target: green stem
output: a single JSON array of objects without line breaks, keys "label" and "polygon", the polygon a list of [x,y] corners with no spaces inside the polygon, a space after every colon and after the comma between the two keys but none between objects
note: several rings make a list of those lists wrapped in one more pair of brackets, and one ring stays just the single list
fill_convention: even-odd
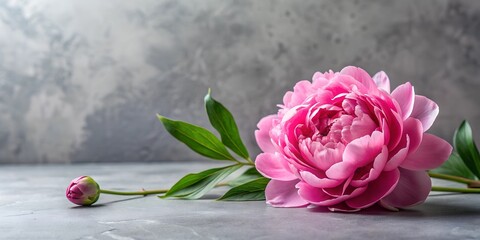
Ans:
[{"label": "green stem", "polygon": [[253,161],[249,156],[247,159],[246,157],[247,163],[246,165],[256,166],[255,165]]},{"label": "green stem", "polygon": [[214,186],[216,187],[220,187],[231,186],[227,183],[219,183]]},{"label": "green stem", "polygon": [[432,186],[432,187],[431,191],[446,192],[450,192],[467,193],[480,193],[480,189],[476,188],[460,188],[446,187],[436,186]]},{"label": "green stem", "polygon": [[472,184],[474,185],[479,183],[479,181],[474,180],[466,178],[450,175],[445,174],[435,173],[430,172],[428,173],[430,177],[440,179],[452,181],[460,183],[468,184]]},{"label": "green stem", "polygon": [[[142,195],[144,196],[154,194],[163,194],[169,191],[169,189],[165,189],[149,190],[148,191],[146,190],[130,192],[126,191],[118,191],[110,190],[100,189],[100,192],[105,194],[120,195]],[[216,187],[220,187],[229,186],[229,184],[227,183],[219,183],[214,186]]]},{"label": "green stem", "polygon": [[233,160],[235,161],[237,165],[245,165],[245,163],[236,159]]},{"label": "green stem", "polygon": [[130,192],[118,191],[109,190],[101,189],[100,192],[105,194],[120,195],[142,195],[144,196],[154,194],[162,194],[168,192],[168,189],[149,190],[148,191],[146,190]]},{"label": "green stem", "polygon": [[250,157],[244,159],[248,162],[246,162],[240,161],[236,159],[235,158],[235,162],[238,164],[236,165],[247,166],[255,166],[254,162],[252,161]]}]

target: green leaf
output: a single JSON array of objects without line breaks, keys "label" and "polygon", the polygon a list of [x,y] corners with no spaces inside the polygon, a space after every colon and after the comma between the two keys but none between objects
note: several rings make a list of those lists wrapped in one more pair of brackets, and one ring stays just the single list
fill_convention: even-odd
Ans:
[{"label": "green leaf", "polygon": [[249,154],[245,146],[242,141],[239,133],[238,128],[232,115],[227,108],[217,101],[211,97],[210,88],[208,93],[205,97],[205,105],[206,109],[210,122],[215,129],[220,133],[222,142],[229,148],[234,152],[240,156],[245,159],[249,159]]},{"label": "green leaf", "polygon": [[185,199],[197,199],[201,197],[213,188],[217,184],[224,179],[229,175],[239,169],[242,166],[237,164],[225,167],[209,169],[198,173],[192,173],[185,176],[172,186],[170,190],[161,198],[174,197]]},{"label": "green leaf", "polygon": [[228,185],[234,187],[241,185],[252,180],[257,179],[263,177],[257,170],[257,169],[253,167],[248,169],[238,177],[228,182]]},{"label": "green leaf", "polygon": [[206,129],[199,126],[193,125],[185,122],[172,120],[157,114],[158,119],[162,122],[166,130],[174,137],[178,140],[185,144],[191,149],[196,152],[206,157],[218,160],[229,160],[236,161],[235,159],[228,151],[225,147],[215,135]]},{"label": "green leaf", "polygon": [[439,167],[429,171],[436,173],[438,173],[450,175],[467,178],[472,179],[476,179],[475,175],[472,173],[464,163],[458,154],[459,153],[453,152],[452,154],[446,162]]},{"label": "green leaf", "polygon": [[261,177],[238,186],[231,189],[220,198],[217,200],[230,201],[254,201],[265,200],[265,189],[270,179],[265,178]]},{"label": "green leaf", "polygon": [[457,130],[454,135],[454,146],[459,155],[471,172],[475,175],[480,178],[480,155],[472,136],[472,129],[467,121],[463,121],[459,128]]}]

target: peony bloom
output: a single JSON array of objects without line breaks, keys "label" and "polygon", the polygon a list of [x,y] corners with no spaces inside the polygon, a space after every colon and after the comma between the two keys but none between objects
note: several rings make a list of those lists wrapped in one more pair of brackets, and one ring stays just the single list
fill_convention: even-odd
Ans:
[{"label": "peony bloom", "polygon": [[377,203],[389,209],[402,208],[421,203],[425,200],[431,190],[431,180],[426,171],[440,166],[450,155],[452,148],[450,144],[436,136],[425,132],[430,128],[439,112],[437,104],[424,96],[415,94],[413,86],[408,82],[399,86],[391,92],[389,79],[383,71],[372,77],[360,67],[346,67],[340,72],[315,73],[312,81],[301,81],[296,84],[293,90],[286,93],[278,113],[261,119],[255,134],[257,142],[263,152],[256,159],[256,168],[266,177],[271,179],[266,189],[267,203],[275,207],[301,207],[309,205],[328,207],[331,211],[357,211]]},{"label": "peony bloom", "polygon": [[66,190],[66,196],[68,200],[75,204],[85,206],[91,205],[97,201],[100,195],[100,187],[91,177],[87,176],[82,176],[72,180],[70,184]]}]

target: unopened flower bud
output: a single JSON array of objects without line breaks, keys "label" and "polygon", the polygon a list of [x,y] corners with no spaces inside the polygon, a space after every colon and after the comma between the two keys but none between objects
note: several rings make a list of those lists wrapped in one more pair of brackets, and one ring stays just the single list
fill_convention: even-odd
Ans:
[{"label": "unopened flower bud", "polygon": [[91,177],[87,176],[82,176],[72,180],[70,184],[66,190],[66,196],[68,200],[75,204],[85,206],[91,205],[97,201],[100,195],[100,187]]}]

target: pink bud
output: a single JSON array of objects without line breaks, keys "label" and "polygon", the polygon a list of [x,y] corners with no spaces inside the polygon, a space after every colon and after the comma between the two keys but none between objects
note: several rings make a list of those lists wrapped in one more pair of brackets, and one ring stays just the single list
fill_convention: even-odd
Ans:
[{"label": "pink bud", "polygon": [[82,176],[72,180],[70,184],[66,190],[66,196],[68,200],[75,204],[85,206],[91,205],[97,201],[100,195],[100,187],[91,177],[87,176]]}]

